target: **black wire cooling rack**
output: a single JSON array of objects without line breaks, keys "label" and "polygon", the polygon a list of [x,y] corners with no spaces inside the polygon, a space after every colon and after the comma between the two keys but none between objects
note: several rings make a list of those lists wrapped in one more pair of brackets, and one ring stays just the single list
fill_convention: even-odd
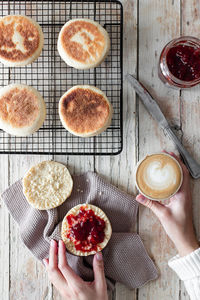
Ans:
[{"label": "black wire cooling rack", "polygon": [[[20,82],[35,87],[43,96],[45,100],[47,108],[47,114],[45,122],[42,128],[31,136],[27,137],[17,137],[11,136],[0,130],[0,153],[14,154],[63,154],[108,155],[121,153],[122,147],[122,63],[123,9],[121,3],[115,0],[95,1],[28,1],[0,1],[0,16],[4,16],[10,14],[19,14],[31,17],[37,21],[41,26],[43,30],[45,39],[43,52],[38,59],[30,65],[23,67],[8,68],[0,64],[0,86],[4,86],[11,83]],[[103,90],[113,105],[114,112],[112,122],[110,126],[106,131],[95,137],[89,138],[83,138],[77,137],[71,134],[63,128],[59,118],[58,109],[58,103],[60,98],[66,90],[77,84],[87,84],[94,85]],[[111,49],[107,58],[100,66],[94,69],[86,70],[77,70],[66,65],[60,57],[57,51],[57,42],[58,34],[63,24],[73,18],[88,18],[98,21],[107,31],[111,39]]]}]

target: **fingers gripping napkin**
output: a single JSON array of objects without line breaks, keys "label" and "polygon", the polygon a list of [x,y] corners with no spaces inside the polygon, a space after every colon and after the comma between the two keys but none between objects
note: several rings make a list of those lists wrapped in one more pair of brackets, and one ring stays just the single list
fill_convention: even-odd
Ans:
[{"label": "fingers gripping napkin", "polygon": [[[103,251],[105,269],[105,273],[108,278],[114,281],[120,282],[131,288],[140,287],[149,281],[157,278],[157,271],[152,261],[148,255],[138,234],[128,232],[136,220],[138,205],[133,197],[121,191],[105,181],[95,173],[89,172],[79,176],[73,176],[73,190],[70,197],[63,204],[56,208],[48,210],[37,210],[30,205],[23,194],[23,190],[22,181],[20,180],[14,184],[3,193],[2,197],[9,211],[14,219],[18,223],[22,240],[32,253],[36,257],[40,260],[48,257],[50,242],[51,239],[61,239],[61,232],[62,220],[70,209],[77,205],[85,203],[94,205],[100,207],[105,213],[110,221],[112,228],[112,237]],[[73,268],[75,272],[85,280],[93,280],[92,261],[93,256],[84,256],[86,257],[75,256],[68,252],[66,252],[69,265]]]}]

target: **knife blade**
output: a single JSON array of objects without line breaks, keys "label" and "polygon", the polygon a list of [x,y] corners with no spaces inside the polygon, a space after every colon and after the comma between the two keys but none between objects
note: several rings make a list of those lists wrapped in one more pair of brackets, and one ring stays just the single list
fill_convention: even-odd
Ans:
[{"label": "knife blade", "polygon": [[156,102],[152,97],[150,94],[136,78],[129,74],[126,77],[126,78],[131,85],[139,96],[147,110],[151,115],[158,123],[161,128],[165,129],[170,126],[169,125],[169,124],[165,117],[160,108]]},{"label": "knife blade", "polygon": [[157,121],[159,125],[168,135],[172,140],[175,144],[191,174],[193,178],[198,179],[196,178],[200,178],[200,166],[194,159],[187,150],[186,150],[177,137],[174,133],[165,117],[157,103],[143,85],[133,76],[127,73],[126,78],[131,85],[139,96],[147,110],[153,118]]}]

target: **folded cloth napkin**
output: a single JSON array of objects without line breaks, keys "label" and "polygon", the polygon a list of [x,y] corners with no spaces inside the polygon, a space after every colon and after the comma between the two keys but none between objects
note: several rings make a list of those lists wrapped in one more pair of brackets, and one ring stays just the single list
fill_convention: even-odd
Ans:
[{"label": "folded cloth napkin", "polygon": [[[121,191],[109,183],[93,172],[88,172],[82,175],[73,177],[74,185],[71,196],[60,206],[54,209],[43,211],[35,209],[29,204],[23,194],[22,181],[18,181],[10,187],[2,194],[2,198],[14,220],[18,223],[22,240],[35,257],[41,260],[48,257],[50,240],[53,239],[57,240],[61,239],[61,223],[68,210],[74,206],[81,203],[91,203],[101,208],[107,215],[111,223],[113,232],[110,240],[103,252],[106,278],[113,282],[120,282],[131,288],[137,288],[149,281],[157,278],[158,274],[156,268],[148,255],[138,234],[129,232],[131,227],[136,220],[138,204],[133,197]],[[73,268],[75,272],[85,280],[93,280],[92,261],[92,256],[86,257],[78,257],[66,252],[69,265]]]}]

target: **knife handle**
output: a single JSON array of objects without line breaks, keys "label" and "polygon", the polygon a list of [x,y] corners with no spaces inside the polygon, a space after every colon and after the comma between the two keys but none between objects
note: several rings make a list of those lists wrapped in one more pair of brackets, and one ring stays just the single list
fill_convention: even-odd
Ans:
[{"label": "knife handle", "polygon": [[170,127],[168,127],[164,129],[166,132],[176,145],[178,150],[180,153],[186,165],[187,166],[192,177],[196,179],[199,178],[200,178],[200,166],[193,158],[190,154],[184,147],[179,140]]}]

